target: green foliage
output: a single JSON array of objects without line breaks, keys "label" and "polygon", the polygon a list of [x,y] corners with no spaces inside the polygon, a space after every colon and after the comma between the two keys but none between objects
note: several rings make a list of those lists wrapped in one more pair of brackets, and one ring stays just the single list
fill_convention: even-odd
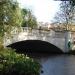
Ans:
[{"label": "green foliage", "polygon": [[37,22],[35,17],[33,16],[35,15],[32,15],[31,11],[27,9],[22,9],[23,21],[22,26],[25,27],[29,27],[33,28],[37,26]]},{"label": "green foliage", "polygon": [[0,2],[0,33],[1,33],[3,37],[4,34],[3,33],[7,31],[10,31],[11,26],[17,26],[21,25],[22,21],[21,9],[20,9],[18,4],[16,0],[3,0],[1,1]]},{"label": "green foliage", "polygon": [[23,54],[19,54],[17,53],[13,50],[9,48],[8,50],[7,48],[5,49],[1,44],[0,46],[0,75],[39,75],[40,68],[40,64],[36,61],[35,61],[31,58],[28,57]]}]

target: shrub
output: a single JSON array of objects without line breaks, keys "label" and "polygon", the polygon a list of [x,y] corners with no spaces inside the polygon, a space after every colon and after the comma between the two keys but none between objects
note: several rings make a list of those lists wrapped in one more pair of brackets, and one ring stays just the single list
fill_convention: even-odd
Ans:
[{"label": "shrub", "polygon": [[36,61],[31,58],[28,57],[23,54],[19,54],[15,52],[15,50],[10,49],[12,48],[7,49],[6,47],[6,49],[2,47],[0,48],[3,50],[0,50],[0,75],[39,75],[40,69],[40,64]]}]

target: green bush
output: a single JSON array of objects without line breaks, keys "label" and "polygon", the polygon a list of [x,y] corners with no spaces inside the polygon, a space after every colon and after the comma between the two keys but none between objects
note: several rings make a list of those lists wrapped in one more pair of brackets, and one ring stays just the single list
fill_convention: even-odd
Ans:
[{"label": "green bush", "polygon": [[40,64],[36,61],[35,61],[31,58],[28,57],[23,54],[19,54],[17,53],[13,50],[9,48],[8,50],[6,47],[6,49],[1,46],[0,53],[0,75],[39,75],[41,65],[40,67]]}]

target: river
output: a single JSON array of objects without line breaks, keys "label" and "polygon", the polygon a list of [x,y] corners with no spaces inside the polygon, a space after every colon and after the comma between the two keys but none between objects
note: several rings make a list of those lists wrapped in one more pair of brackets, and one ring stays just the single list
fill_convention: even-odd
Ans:
[{"label": "river", "polygon": [[53,55],[55,56],[51,55],[52,56],[48,55],[43,55],[35,57],[40,63],[42,66],[41,70],[40,75],[75,75],[75,56],[73,55]]}]

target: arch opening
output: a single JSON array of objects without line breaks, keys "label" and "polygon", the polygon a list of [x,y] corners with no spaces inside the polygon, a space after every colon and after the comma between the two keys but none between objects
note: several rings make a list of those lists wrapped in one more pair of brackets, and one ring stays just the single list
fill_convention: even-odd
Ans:
[{"label": "arch opening", "polygon": [[63,53],[63,51],[54,45],[48,42],[39,40],[23,40],[25,41],[20,41],[9,45],[6,47],[10,47],[17,50],[15,51],[17,52],[26,54],[24,53],[41,53],[54,54],[59,54]]}]

